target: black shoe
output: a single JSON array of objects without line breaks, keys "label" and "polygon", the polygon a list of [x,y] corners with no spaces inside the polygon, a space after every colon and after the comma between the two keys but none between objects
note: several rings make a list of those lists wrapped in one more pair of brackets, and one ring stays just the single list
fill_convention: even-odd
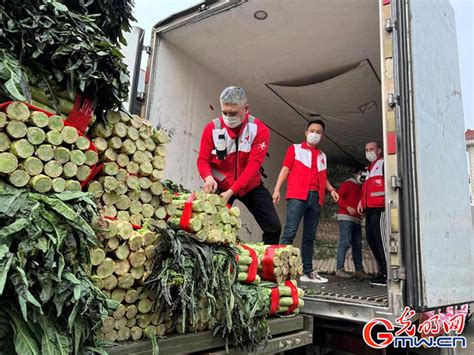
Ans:
[{"label": "black shoe", "polygon": [[375,278],[370,281],[370,284],[374,286],[387,286],[387,280],[386,276],[380,276]]}]

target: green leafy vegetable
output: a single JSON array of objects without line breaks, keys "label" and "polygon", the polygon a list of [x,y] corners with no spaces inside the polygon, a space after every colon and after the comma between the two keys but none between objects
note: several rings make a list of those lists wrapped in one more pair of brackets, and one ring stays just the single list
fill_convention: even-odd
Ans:
[{"label": "green leafy vegetable", "polygon": [[83,353],[87,347],[101,351],[94,338],[95,329],[115,306],[91,281],[87,273],[87,265],[90,265],[88,249],[98,243],[91,225],[97,217],[95,206],[86,193],[65,193],[46,196],[31,192],[25,189],[16,189],[0,181],[0,348],[14,349],[19,354],[73,354]]},{"label": "green leafy vegetable", "polygon": [[106,110],[120,107],[123,100],[127,97],[128,85],[128,71],[117,43],[122,40],[121,29],[128,29],[131,18],[131,2],[122,0],[116,8],[113,1],[77,1],[35,0],[29,1],[27,7],[21,0],[11,0],[0,4],[0,77],[3,83],[0,90],[5,95],[19,100],[29,99],[31,95],[28,85],[40,87],[50,99],[50,103],[42,103],[53,106],[59,113],[59,93],[66,92],[69,99],[73,100],[78,92],[94,100],[95,113],[101,119]]},{"label": "green leafy vegetable", "polygon": [[196,242],[187,232],[167,230],[162,232],[162,236],[159,240],[153,273],[147,283],[160,301],[155,306],[156,310],[162,314],[170,313],[174,315],[174,326],[178,333],[208,329],[213,330],[215,335],[221,334],[226,340],[226,345],[245,346],[249,350],[262,341],[266,340],[269,334],[266,316],[268,308],[265,297],[260,288],[250,285],[235,284],[237,267],[236,258],[237,250],[231,247],[204,244]]}]

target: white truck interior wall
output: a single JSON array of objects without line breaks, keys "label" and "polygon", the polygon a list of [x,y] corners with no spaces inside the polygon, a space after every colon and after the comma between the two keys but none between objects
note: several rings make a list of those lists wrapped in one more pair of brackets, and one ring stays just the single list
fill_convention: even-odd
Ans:
[{"label": "white truck interior wall", "polygon": [[172,136],[172,140],[168,147],[168,157],[166,163],[165,177],[177,182],[190,189],[197,189],[202,185],[202,181],[198,174],[196,164],[199,148],[201,134],[205,124],[217,114],[211,111],[210,105],[217,109],[218,99],[215,94],[225,85],[224,80],[214,73],[209,72],[206,68],[196,63],[178,49],[164,39],[160,39],[157,61],[159,68],[166,68],[166,70],[158,70],[152,79],[153,86],[152,91],[157,100],[152,100],[149,109],[149,118],[153,123],[169,131]]},{"label": "white truck interior wall", "polygon": [[[255,109],[258,102],[259,109],[256,113],[272,128],[293,140],[299,140],[307,119],[311,119],[307,111],[303,112],[304,118],[274,93],[267,85],[302,86],[323,82],[352,70],[364,61],[368,62],[374,78],[380,77],[380,56],[378,14],[378,2],[374,0],[351,0],[347,1],[315,0],[311,1],[301,0],[288,1],[282,0],[251,0],[242,3],[228,11],[224,11],[197,22],[186,24],[164,34],[165,38],[197,62],[205,66],[231,83],[244,86]],[[334,135],[334,131],[345,117],[326,116],[320,111],[326,121],[328,132],[339,146],[356,147],[351,152],[354,158],[365,154],[359,140],[352,142],[350,135],[338,140]],[[327,139],[322,146],[333,163],[348,163],[348,155]],[[380,93],[375,97],[351,103],[350,109],[353,113],[372,101],[380,102]],[[359,130],[358,134],[365,139],[379,139],[380,128],[372,130]],[[254,12],[262,9],[268,13],[268,18],[263,21],[255,20]],[[356,82],[351,82],[353,90],[371,90]],[[380,127],[380,117],[373,123],[375,127]]]}]

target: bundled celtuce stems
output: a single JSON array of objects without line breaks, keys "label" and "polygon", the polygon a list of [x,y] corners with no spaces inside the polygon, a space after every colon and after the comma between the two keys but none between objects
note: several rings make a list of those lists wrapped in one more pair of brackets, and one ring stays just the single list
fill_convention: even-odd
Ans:
[{"label": "bundled celtuce stems", "polygon": [[[253,250],[257,253],[259,261],[258,268],[258,274],[262,280],[276,282],[280,283],[290,279],[297,279],[303,272],[300,250],[296,247],[289,245],[275,245],[253,244],[246,244],[245,246]],[[242,247],[237,247],[244,260],[249,255],[248,251]]]},{"label": "bundled celtuce stems", "polygon": [[44,112],[32,110],[25,104],[21,102],[12,102],[5,109],[5,113],[1,112],[0,139],[0,175],[4,175],[9,182],[16,187],[24,187],[29,185],[32,189],[41,193],[52,192],[62,192],[66,190],[77,191],[81,189],[81,183],[89,178],[92,168],[97,162],[97,153],[90,149],[90,142],[88,138],[79,135],[75,127],[66,126],[62,117],[54,115],[48,117]]},{"label": "bundled celtuce stems", "polygon": [[[228,244],[236,242],[238,230],[241,228],[240,211],[237,207],[228,208],[225,202],[220,196],[213,194],[207,194],[202,192],[198,192],[193,195],[189,194],[177,194],[173,196],[172,205],[169,212],[171,217],[169,220],[170,227],[176,230],[183,229],[187,229],[198,241],[210,244]],[[190,207],[192,213],[187,221],[184,216],[187,203]]]},{"label": "bundled celtuce stems", "polygon": [[144,284],[153,269],[157,243],[160,237],[156,232],[143,228],[135,230],[129,222],[104,220],[99,238],[102,243],[103,247],[98,247],[90,250],[91,260],[93,267],[91,278],[97,286],[113,300],[121,305],[103,323],[101,330],[101,337],[105,340],[113,341],[138,340],[143,336],[154,332],[163,336],[169,329],[160,315],[151,310],[156,298]]},{"label": "bundled celtuce stems", "polygon": [[163,188],[161,181],[163,177],[164,161],[166,154],[165,144],[169,142],[169,138],[166,132],[153,128],[149,122],[135,115],[130,115],[124,112],[108,112],[106,123],[100,123],[93,127],[92,132],[93,141],[99,153],[99,159],[104,165],[101,175],[89,185],[88,191],[93,193],[100,201],[103,216],[115,218],[140,226],[156,227],[160,229],[166,228],[167,206],[172,200],[172,194]]},{"label": "bundled celtuce stems", "polygon": [[[300,288],[297,287],[297,280],[290,280],[285,283],[275,284],[266,282],[259,285],[267,298],[266,301],[267,301],[270,315],[277,314],[282,314],[287,315],[294,314],[298,314],[304,305],[303,296],[304,298],[304,291]],[[277,296],[274,298],[278,301],[276,303],[273,296]]]}]

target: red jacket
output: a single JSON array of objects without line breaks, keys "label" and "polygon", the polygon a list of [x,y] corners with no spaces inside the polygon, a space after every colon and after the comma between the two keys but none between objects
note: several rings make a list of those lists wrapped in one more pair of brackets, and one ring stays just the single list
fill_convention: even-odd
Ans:
[{"label": "red jacket", "polygon": [[384,174],[384,162],[383,158],[379,158],[379,159],[369,165],[368,169],[368,173],[365,181],[362,187],[362,196],[361,200],[363,208],[385,208],[385,197]]},{"label": "red jacket", "polygon": [[[293,145],[288,148],[283,164],[285,166],[289,169],[288,181],[286,199],[292,199],[307,200],[308,194],[310,190],[311,178],[312,157],[312,150],[307,146],[306,141],[302,143]],[[318,174],[319,183],[318,185],[319,203],[322,207],[324,200],[326,190],[327,168],[327,161],[325,153],[318,149],[316,149],[317,157],[317,171],[312,172]]]},{"label": "red jacket", "polygon": [[[269,131],[265,124],[248,113],[242,124],[238,135],[231,129],[224,124],[222,116],[208,123],[204,130],[201,138],[200,149],[197,163],[197,167],[201,177],[204,179],[209,176],[213,176],[217,182],[220,190],[223,191],[230,189],[238,196],[243,196],[261,184],[261,180],[260,169],[265,159],[269,144]],[[219,159],[216,151],[216,147],[226,149],[226,155],[224,159]]]},{"label": "red jacket", "polygon": [[339,207],[337,218],[340,220],[354,221],[352,222],[360,223],[361,216],[356,212],[356,215],[351,215],[347,209],[348,207],[352,207],[357,210],[357,206],[360,200],[362,195],[362,191],[361,186],[354,178],[350,178],[343,182],[338,189],[339,199],[337,203]]}]

